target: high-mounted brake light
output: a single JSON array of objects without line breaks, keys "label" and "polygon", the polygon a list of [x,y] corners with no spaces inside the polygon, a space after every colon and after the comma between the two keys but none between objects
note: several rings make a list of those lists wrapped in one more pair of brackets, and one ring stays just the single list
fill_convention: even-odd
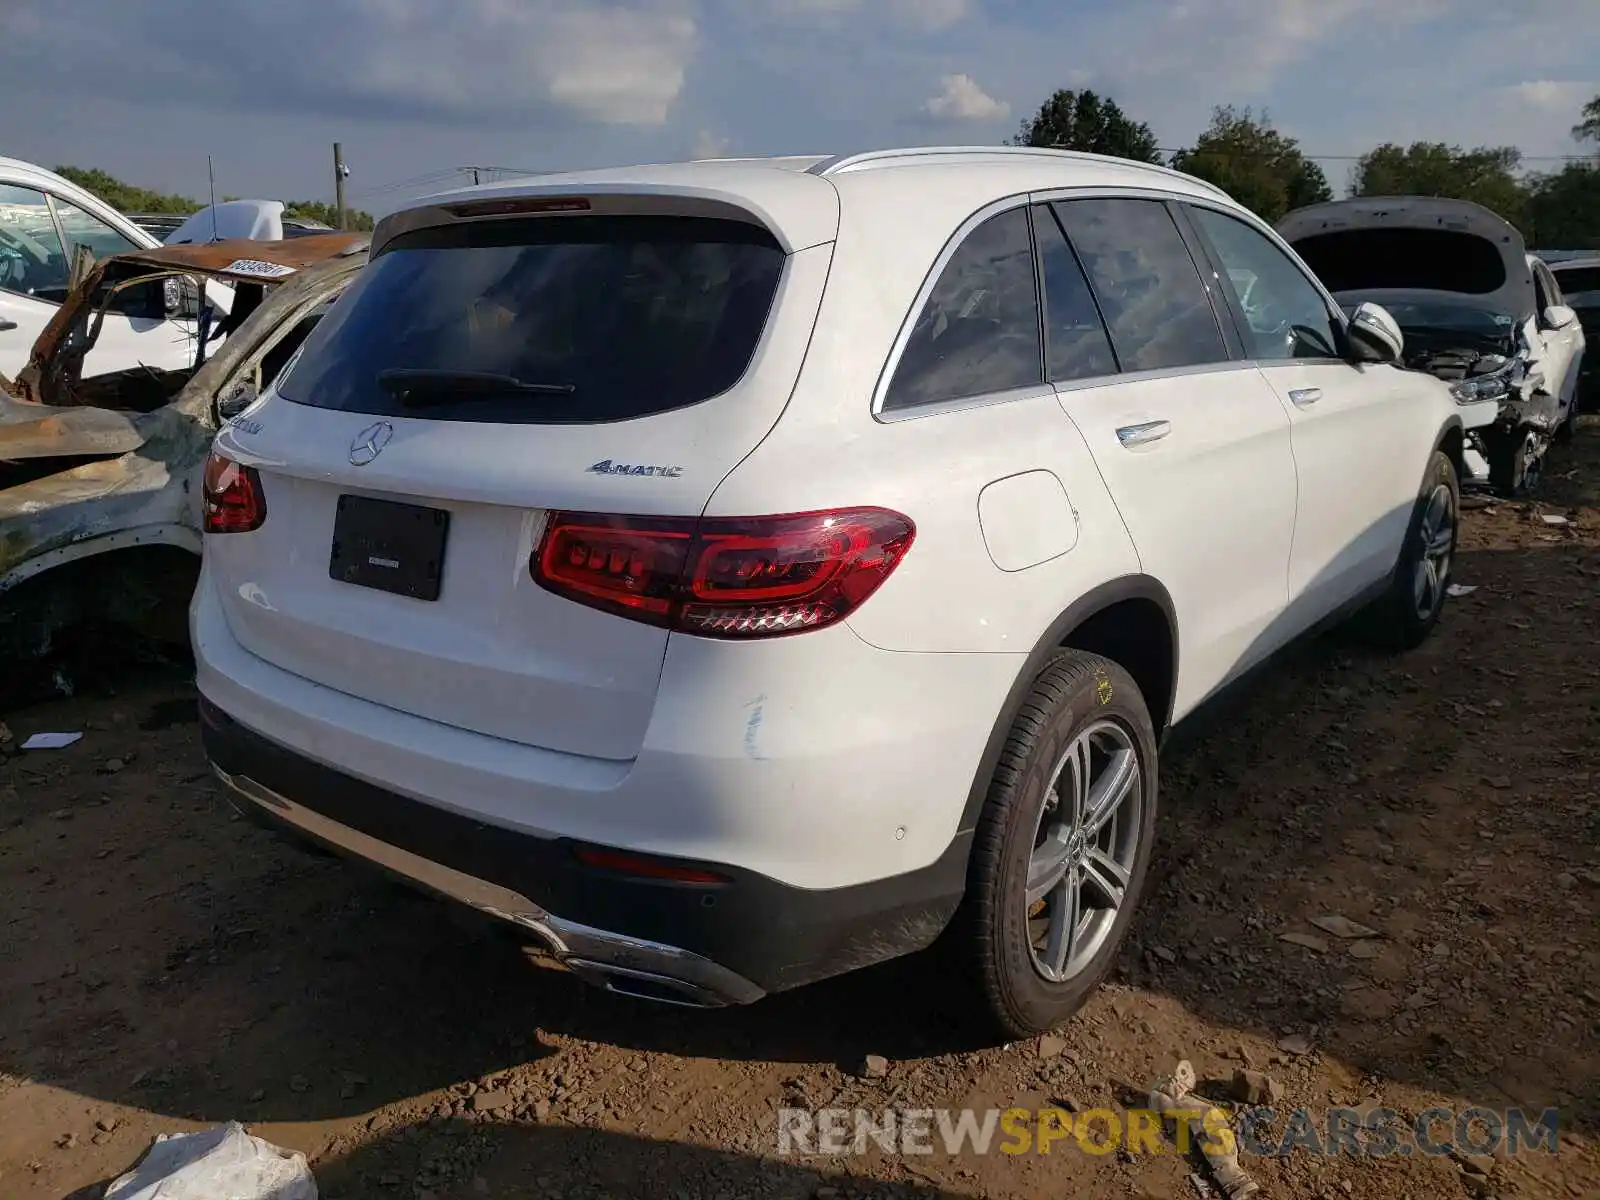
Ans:
[{"label": "high-mounted brake light", "polygon": [[240,464],[214,450],[208,455],[203,474],[203,531],[207,534],[249,532],[260,528],[266,517],[266,507],[260,479],[254,468]]},{"label": "high-mounted brake light", "polygon": [[467,201],[445,206],[446,210],[460,218],[523,215],[565,212],[586,212],[592,208],[589,200],[582,197],[536,198],[521,198],[490,199]]},{"label": "high-mounted brake light", "polygon": [[768,517],[736,518],[637,518],[561,512],[552,514],[530,564],[530,574],[544,588],[575,601],[639,621],[706,637],[743,638],[778,636],[821,628],[839,621],[863,603],[887,578],[911,546],[916,531],[909,518],[882,508],[854,508]]}]

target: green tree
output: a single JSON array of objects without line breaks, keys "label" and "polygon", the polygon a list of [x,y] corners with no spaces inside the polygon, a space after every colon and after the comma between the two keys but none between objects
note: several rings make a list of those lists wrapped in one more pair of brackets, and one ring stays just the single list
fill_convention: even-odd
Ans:
[{"label": "green tree", "polygon": [[1172,162],[1176,168],[1218,186],[1271,224],[1293,209],[1332,199],[1332,192],[1323,170],[1303,154],[1296,140],[1275,130],[1265,112],[1256,118],[1248,107],[1239,111],[1228,105],[1214,108],[1211,125],[1200,136],[1192,149],[1178,151]]},{"label": "green tree", "polygon": [[70,166],[57,166],[54,172],[95,195],[122,213],[166,213],[189,214],[203,207],[191,199],[180,195],[164,194],[127,184],[102,170],[81,168]]},{"label": "green tree", "polygon": [[1597,94],[1582,110],[1580,122],[1572,128],[1573,138],[1580,142],[1594,141],[1600,143],[1600,94]]},{"label": "green tree", "polygon": [[1524,234],[1530,245],[1549,249],[1600,250],[1600,165],[1573,161],[1561,171],[1530,179],[1523,223]]},{"label": "green tree", "polygon": [[[334,229],[338,226],[336,205],[320,201],[296,201],[285,204],[285,216],[320,222]],[[347,208],[347,227],[351,230],[370,231],[374,225],[374,217],[365,211]]]},{"label": "green tree", "polygon": [[1386,142],[1359,159],[1351,189],[1356,196],[1411,195],[1465,199],[1485,206],[1513,224],[1520,224],[1528,193],[1515,174],[1521,162],[1521,154],[1515,147],[1480,147],[1469,150],[1441,143],[1418,142],[1406,147]]},{"label": "green tree", "polygon": [[1081,91],[1059,90],[1043,103],[1031,119],[1023,121],[1011,145],[1056,148],[1095,153],[1153,163],[1161,161],[1155,137],[1148,124],[1131,120],[1113,100],[1086,89]]},{"label": "green tree", "polygon": [[[154,213],[190,215],[206,206],[182,195],[165,194],[128,184],[100,169],[58,166],[56,173],[92,193],[121,213]],[[284,216],[319,221],[333,228],[337,228],[337,211],[333,204],[320,201],[295,201],[285,203]],[[370,231],[375,223],[372,215],[361,210],[347,209],[348,227],[352,230]],[[223,196],[224,201],[241,197]]]}]

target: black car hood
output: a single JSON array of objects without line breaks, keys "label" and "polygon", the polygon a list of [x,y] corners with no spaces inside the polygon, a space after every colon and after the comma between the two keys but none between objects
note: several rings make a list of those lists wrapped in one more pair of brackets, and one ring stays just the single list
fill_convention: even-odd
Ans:
[{"label": "black car hood", "polygon": [[1518,323],[1534,315],[1537,299],[1524,238],[1512,225],[1482,206],[1466,201],[1425,197],[1363,197],[1311,206],[1291,212],[1278,223],[1277,230],[1343,304],[1351,293],[1381,305],[1388,299],[1432,293],[1506,315]]}]

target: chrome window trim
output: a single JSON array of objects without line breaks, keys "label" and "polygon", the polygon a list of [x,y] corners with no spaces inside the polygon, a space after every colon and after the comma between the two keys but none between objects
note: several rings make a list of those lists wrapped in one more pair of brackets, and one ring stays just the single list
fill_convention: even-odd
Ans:
[{"label": "chrome window trim", "polygon": [[965,397],[885,410],[884,406],[890,386],[906,346],[915,328],[916,322],[948,264],[972,232],[987,220],[1017,208],[1025,208],[1030,202],[1030,193],[1022,192],[991,201],[967,217],[946,240],[919,288],[892,344],[886,362],[880,370],[873,392],[870,411],[875,420],[886,422],[899,419],[900,414],[920,412],[949,405],[970,406],[968,400],[979,400],[986,404],[1003,402],[1009,394],[1037,390],[1047,385],[1043,381],[1043,347],[1040,351],[1041,383],[1000,392],[980,393],[971,398]]},{"label": "chrome window trim", "polygon": [[[889,424],[1050,397],[1059,398],[1066,394],[1140,382],[1240,372],[1259,368],[1263,364],[1242,360],[1222,362],[1087,377],[1037,385],[893,410],[875,417],[879,423]],[[1314,360],[1318,364],[1327,365],[1331,360]],[[1267,365],[1282,366],[1286,362],[1275,362]]]},{"label": "chrome window trim", "polygon": [[[1193,206],[1210,209],[1222,215],[1231,217],[1264,234],[1270,242],[1280,250],[1322,298],[1332,319],[1346,335],[1349,322],[1341,306],[1318,277],[1273,227],[1248,210],[1226,206],[1203,197],[1183,197],[1180,202]],[[1308,361],[1313,362],[1345,362],[1349,360],[1333,358],[1317,358],[1306,360],[1266,360],[1280,363]]]},{"label": "chrome window trim", "polygon": [[1248,357],[1145,371],[1121,372],[1024,387],[887,410],[883,406],[891,380],[924,305],[951,259],[972,231],[986,220],[1016,207],[1060,201],[1110,198],[1152,200],[1202,206],[1239,220],[1267,235],[1322,297],[1331,317],[1343,330],[1349,324],[1337,302],[1288,244],[1271,227],[1251,213],[1220,199],[1163,189],[1113,185],[1054,188],[1010,195],[984,205],[963,221],[941,249],[904,319],[874,388],[870,412],[877,423],[885,424],[1033,399],[1046,394],[1081,391],[1107,385],[1291,365],[1351,365],[1343,358],[1260,360]]},{"label": "chrome window trim", "polygon": [[1244,360],[1228,360],[1226,361],[1153,369],[1063,381],[1052,386],[1057,393],[1073,392],[1114,385],[1237,372],[1254,369],[1257,364]]},{"label": "chrome window trim", "polygon": [[[910,420],[1042,398],[1055,395],[1055,387],[1047,382],[1020,387],[893,409],[874,413],[874,419],[881,424],[892,424]],[[1095,377],[1102,381],[1115,380],[1114,376]]]}]

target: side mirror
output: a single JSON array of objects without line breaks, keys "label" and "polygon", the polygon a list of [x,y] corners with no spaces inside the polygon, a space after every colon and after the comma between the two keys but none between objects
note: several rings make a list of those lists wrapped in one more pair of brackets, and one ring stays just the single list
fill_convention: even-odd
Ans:
[{"label": "side mirror", "polygon": [[200,289],[193,279],[185,276],[168,276],[161,281],[165,313],[168,318],[181,318],[192,319],[198,317],[201,308],[200,297]]},{"label": "side mirror", "polygon": [[160,279],[119,288],[110,299],[106,311],[132,319],[157,321],[165,319],[167,315],[165,292]]},{"label": "side mirror", "polygon": [[1370,302],[1359,304],[1346,329],[1356,360],[1365,362],[1392,363],[1400,360],[1404,349],[1404,337],[1400,327],[1391,314],[1381,306]]},{"label": "side mirror", "polygon": [[1577,321],[1577,315],[1574,309],[1567,305],[1561,304],[1546,308],[1543,315],[1546,328],[1552,330],[1558,330],[1565,329]]}]

